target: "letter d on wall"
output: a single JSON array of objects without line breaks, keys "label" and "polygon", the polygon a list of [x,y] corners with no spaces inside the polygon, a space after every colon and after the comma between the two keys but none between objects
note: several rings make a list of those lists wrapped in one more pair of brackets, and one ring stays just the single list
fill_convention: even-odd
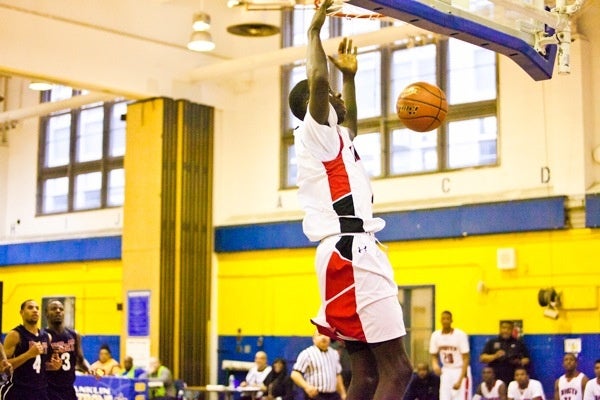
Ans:
[{"label": "letter d on wall", "polygon": [[541,167],[541,183],[549,183],[551,178],[551,171],[549,167],[545,166],[543,167]]}]

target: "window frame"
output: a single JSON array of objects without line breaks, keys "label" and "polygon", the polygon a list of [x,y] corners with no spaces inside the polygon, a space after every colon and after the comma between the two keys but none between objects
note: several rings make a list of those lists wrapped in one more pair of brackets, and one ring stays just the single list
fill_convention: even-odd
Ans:
[{"label": "window frame", "polygon": [[[124,99],[117,99],[112,101],[87,105],[82,107],[63,110],[40,117],[39,130],[37,179],[36,216],[54,215],[77,212],[82,212],[101,209],[122,207],[122,204],[108,204],[108,198],[109,189],[108,185],[109,175],[113,170],[124,169],[124,155],[110,156],[111,124],[111,118],[115,105],[128,101]],[[102,143],[101,158],[88,161],[77,161],[77,152],[79,124],[82,112],[95,107],[103,107]],[[70,115],[68,162],[63,165],[46,167],[48,129],[51,118],[66,114]],[[96,172],[101,172],[100,203],[98,207],[75,208],[76,189],[75,184],[76,180],[79,175]],[[49,179],[68,178],[67,205],[65,210],[51,211],[46,211],[44,206],[45,196],[45,184]],[[49,102],[51,98],[51,90],[41,93],[41,102]],[[80,95],[83,91],[73,90],[72,96]]]}]

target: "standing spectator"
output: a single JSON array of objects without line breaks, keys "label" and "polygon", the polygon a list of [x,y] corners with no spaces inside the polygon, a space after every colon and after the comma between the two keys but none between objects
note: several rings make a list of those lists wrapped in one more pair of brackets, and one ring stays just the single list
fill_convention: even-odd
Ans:
[{"label": "standing spectator", "polygon": [[263,382],[262,391],[267,394],[266,399],[269,400],[293,400],[294,393],[293,392],[293,383],[289,375],[287,368],[287,364],[285,360],[281,358],[276,358],[273,363],[271,372],[267,376]]},{"label": "standing spectator", "polygon": [[110,349],[107,344],[103,344],[100,348],[98,358],[90,367],[93,373],[99,376],[117,376],[121,374],[120,367],[118,361],[112,358],[112,354]]},{"label": "standing spectator", "polygon": [[477,388],[472,400],[507,400],[507,387],[506,383],[499,379],[497,379],[493,370],[490,366],[485,366],[482,370],[482,381]]},{"label": "standing spectator", "polygon": [[20,311],[23,323],[7,333],[4,343],[4,349],[14,369],[13,373],[9,378],[0,388],[0,400],[48,400],[47,389],[47,379],[46,370],[60,368],[61,363],[60,359],[49,351],[51,340],[48,333],[40,330],[37,326],[40,317],[38,304],[33,300],[26,300],[21,304]]},{"label": "standing spectator", "polygon": [[440,384],[440,380],[439,376],[430,371],[428,363],[417,363],[416,372],[414,373],[404,396],[403,400],[439,400]]},{"label": "standing spectator", "polygon": [[321,306],[317,315],[312,321],[320,332],[334,339],[344,339],[351,359],[352,375],[348,395],[351,400],[362,400],[372,398],[401,399],[413,371],[404,347],[403,338],[406,334],[401,307],[397,297],[398,289],[388,257],[379,247],[374,235],[385,227],[385,221],[373,215],[373,197],[370,180],[353,141],[358,132],[355,78],[358,69],[356,48],[347,37],[339,44],[337,57],[328,57],[342,76],[342,95],[332,91],[327,56],[322,45],[320,34],[327,17],[327,9],[333,5],[333,0],[325,0],[315,12],[307,32],[307,79],[298,82],[290,92],[289,103],[292,113],[304,123],[294,133],[298,173],[298,199],[304,210],[303,231],[309,240],[318,243],[315,261],[317,275],[319,279]]},{"label": "standing spectator", "polygon": [[[259,351],[255,354],[255,358],[254,360],[255,364],[248,372],[245,380],[240,383],[240,386],[245,387],[252,387],[260,389],[262,386],[263,382],[272,369],[268,364],[268,360],[267,355],[264,351]],[[256,399],[262,398],[263,393],[260,391],[254,395]],[[250,398],[250,397],[247,393],[245,397]]]},{"label": "standing spectator", "polygon": [[470,351],[468,337],[466,333],[459,329],[452,327],[452,313],[444,310],[441,314],[441,321],[442,329],[434,331],[431,336],[430,341],[429,351],[431,355],[431,361],[433,372],[440,376],[440,400],[471,400],[472,381],[469,364],[470,360]]},{"label": "standing spectator", "polygon": [[148,371],[140,375],[140,379],[148,379],[149,393],[149,399],[173,399],[176,395],[176,391],[171,371],[167,367],[163,365],[157,357],[150,357],[149,362]]},{"label": "standing spectator", "polygon": [[480,356],[480,361],[491,366],[494,370],[496,377],[507,384],[514,379],[514,372],[517,367],[528,367],[530,362],[529,353],[527,348],[521,339],[513,337],[514,326],[514,322],[510,321],[502,321],[500,324],[500,332],[498,337],[487,341]]},{"label": "standing spectator", "polygon": [[566,353],[563,358],[563,367],[566,372],[555,381],[554,390],[554,400],[583,400],[583,395],[588,378],[583,372],[578,371],[578,361],[576,357],[573,353]]},{"label": "standing spectator", "polygon": [[515,370],[515,376],[513,381],[508,385],[507,394],[508,400],[546,400],[542,384],[538,380],[530,379],[526,368],[522,367],[517,367]]},{"label": "standing spectator", "polygon": [[313,337],[313,345],[300,352],[291,372],[291,378],[296,385],[303,389],[308,398],[318,400],[343,400],[347,397],[341,374],[341,366],[339,360],[339,355],[336,350],[330,348],[330,338],[316,331]]},{"label": "standing spectator", "polygon": [[583,400],[600,400],[600,359],[596,359],[594,366],[594,370],[595,378],[588,381],[585,387],[584,395]]},{"label": "standing spectator", "polygon": [[46,316],[48,323],[46,330],[51,335],[51,343],[52,351],[60,357],[61,361],[61,367],[55,371],[47,371],[48,383],[48,394],[49,400],[77,400],[77,396],[74,389],[75,375],[76,368],[87,373],[91,372],[85,362],[81,345],[81,337],[77,332],[64,326],[64,306],[62,302],[58,300],[50,300],[46,306]]}]

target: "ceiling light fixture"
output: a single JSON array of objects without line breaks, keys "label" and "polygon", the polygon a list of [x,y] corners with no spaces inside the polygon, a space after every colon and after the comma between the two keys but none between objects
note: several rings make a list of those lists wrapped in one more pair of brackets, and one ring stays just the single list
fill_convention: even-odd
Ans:
[{"label": "ceiling light fixture", "polygon": [[212,40],[210,33],[206,31],[196,31],[192,33],[190,41],[187,46],[189,50],[201,52],[211,51],[215,48],[215,44]]},{"label": "ceiling light fixture", "polygon": [[210,29],[211,21],[210,16],[203,12],[201,12],[194,15],[192,27],[193,31],[206,31]]},{"label": "ceiling light fixture", "polygon": [[53,86],[51,83],[38,81],[33,81],[28,85],[29,89],[36,91],[44,91],[51,90]]}]

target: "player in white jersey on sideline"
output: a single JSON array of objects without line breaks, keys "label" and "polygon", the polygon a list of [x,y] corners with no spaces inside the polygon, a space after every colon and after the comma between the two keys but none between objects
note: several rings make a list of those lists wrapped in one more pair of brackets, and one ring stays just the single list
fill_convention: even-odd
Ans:
[{"label": "player in white jersey on sideline", "polygon": [[600,400],[600,359],[596,359],[594,366],[594,370],[595,378],[588,381],[585,387],[584,395],[582,400]]},{"label": "player in white jersey on sideline", "polygon": [[431,336],[430,341],[429,351],[431,355],[431,363],[433,371],[440,376],[440,400],[470,400],[472,391],[472,379],[469,365],[470,359],[470,351],[468,337],[466,333],[459,329],[452,327],[452,313],[444,310],[441,314],[441,321],[442,329],[434,331]]},{"label": "player in white jersey on sideline", "polygon": [[554,390],[554,400],[583,400],[583,395],[586,384],[588,380],[587,376],[582,372],[578,370],[578,361],[576,356],[572,353],[566,353],[563,358],[563,367],[566,372],[555,381]]},{"label": "player in white jersey on sideline", "polygon": [[473,400],[507,400],[507,385],[501,380],[496,378],[493,368],[489,366],[485,366],[482,370],[482,382],[478,386],[473,397]]},{"label": "player in white jersey on sideline", "polygon": [[546,399],[542,385],[540,381],[534,379],[530,379],[527,370],[523,367],[517,367],[515,370],[515,380],[508,385],[507,394],[508,400],[546,400]]}]

